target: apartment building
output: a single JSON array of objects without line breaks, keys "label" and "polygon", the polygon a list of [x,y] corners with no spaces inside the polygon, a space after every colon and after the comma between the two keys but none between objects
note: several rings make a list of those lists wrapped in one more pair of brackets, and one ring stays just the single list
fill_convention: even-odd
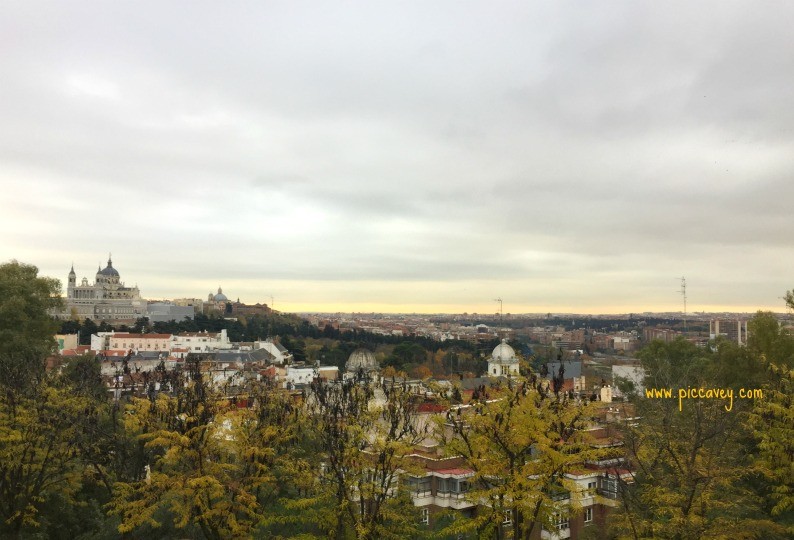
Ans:
[{"label": "apartment building", "polygon": [[145,334],[121,332],[110,334],[107,348],[114,350],[153,351],[161,351],[165,352],[170,351],[173,343],[173,336],[170,334]]},{"label": "apartment building", "polygon": [[174,347],[182,349],[186,349],[192,352],[208,352],[218,350],[232,349],[232,344],[228,339],[227,331],[224,329],[217,333],[209,332],[192,332],[184,333],[174,336]]},{"label": "apartment building", "polygon": [[[622,457],[583,464],[565,475],[569,491],[562,490],[553,498],[564,506],[572,505],[576,501],[578,511],[562,514],[550,530],[537,527],[531,536],[536,540],[576,539],[589,535],[594,535],[605,526],[607,516],[619,503],[619,486],[621,482],[631,483],[633,476]],[[425,446],[417,447],[410,457],[417,467],[401,479],[403,487],[408,490],[415,506],[420,508],[422,524],[430,528],[451,509],[466,517],[474,517],[483,510],[482,501],[478,503],[470,494],[476,487],[476,473],[463,457],[443,457],[433,441],[426,441]],[[634,419],[633,408],[627,403],[612,403],[602,390],[602,403],[597,414],[597,421],[588,431],[594,448],[619,448],[622,444],[616,424]],[[507,536],[512,526],[511,514],[506,514],[501,524]]]},{"label": "apartment building", "polygon": [[709,336],[712,340],[722,336],[740,345],[747,344],[748,328],[748,320],[734,319],[736,320],[716,319],[711,320],[709,324]]}]

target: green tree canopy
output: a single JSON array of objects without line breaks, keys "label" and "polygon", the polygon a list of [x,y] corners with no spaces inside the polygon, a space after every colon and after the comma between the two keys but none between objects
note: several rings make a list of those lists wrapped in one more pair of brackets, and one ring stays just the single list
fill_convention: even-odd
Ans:
[{"label": "green tree canopy", "polygon": [[[756,400],[747,420],[758,446],[754,453],[755,463],[766,481],[762,494],[768,502],[769,511],[775,520],[785,527],[788,534],[794,536],[794,338],[787,329],[781,327],[772,313],[758,313],[750,324],[750,335],[747,347],[758,361],[759,370],[765,377],[763,388],[763,398]],[[788,291],[786,300],[792,308],[792,291]]]},{"label": "green tree canopy", "polygon": [[[473,521],[460,520],[449,528],[449,532],[455,534],[467,533],[475,529],[480,538],[503,538],[506,533],[502,526],[506,515],[510,516],[513,538],[535,538],[541,526],[553,531],[555,518],[571,514],[582,495],[566,475],[586,463],[614,457],[610,450],[593,448],[587,429],[595,412],[593,403],[572,398],[565,392],[556,392],[534,377],[526,381],[489,390],[489,398],[473,400],[470,406],[458,408],[439,421],[437,433],[448,456],[463,456],[474,472],[473,487],[466,495],[474,503],[486,503]],[[569,493],[572,505],[560,502],[562,493]]]},{"label": "green tree canopy", "polygon": [[0,266],[0,385],[7,391],[25,390],[43,375],[47,356],[53,353],[55,346],[54,335],[58,327],[52,318],[51,311],[61,306],[60,291],[60,283],[57,279],[38,277],[38,269],[34,266],[12,261]]},{"label": "green tree canopy", "polygon": [[[0,266],[0,534],[3,538],[58,537],[79,531],[95,518],[101,521],[101,496],[93,497],[93,513],[85,497],[98,484],[92,479],[98,476],[108,481],[101,457],[108,454],[97,449],[104,437],[101,418],[108,410],[106,397],[99,381],[99,367],[92,358],[78,358],[66,366],[63,373],[45,371],[45,361],[54,351],[54,333],[57,327],[51,316],[51,310],[60,304],[58,281],[37,276],[36,267],[15,262]],[[63,518],[79,514],[85,518],[82,524]],[[84,507],[87,511],[83,513],[77,507]]]},{"label": "green tree canopy", "polygon": [[[653,398],[642,394],[634,398],[639,423],[625,426],[624,437],[626,450],[635,470],[634,483],[621,484],[622,508],[611,520],[611,526],[619,538],[659,538],[682,539],[723,538],[729,529],[733,538],[785,538],[785,530],[769,513],[759,497],[756,483],[759,469],[754,461],[757,449],[746,423],[747,416],[755,405],[753,400],[739,398],[738,389],[760,386],[763,369],[751,350],[721,339],[711,348],[699,348],[682,338],[672,343],[653,342],[638,354],[646,371],[645,387],[651,389],[672,389],[672,398]],[[726,399],[678,399],[679,389],[720,388],[734,391],[732,408]]]}]

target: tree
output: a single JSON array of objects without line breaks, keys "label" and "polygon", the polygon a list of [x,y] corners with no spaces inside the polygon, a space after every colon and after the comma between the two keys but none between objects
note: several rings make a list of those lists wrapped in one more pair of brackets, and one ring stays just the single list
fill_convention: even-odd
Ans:
[{"label": "tree", "polygon": [[767,312],[758,312],[748,323],[748,349],[754,357],[756,369],[762,367],[763,360],[774,365],[794,367],[794,340],[788,331],[782,327],[774,314]]},{"label": "tree", "polygon": [[54,351],[53,335],[58,326],[51,316],[52,310],[60,307],[59,286],[56,280],[37,277],[37,268],[13,262],[0,266],[0,402],[0,533],[5,537],[26,537],[46,522],[43,516],[52,515],[53,508],[59,505],[67,507],[74,504],[77,493],[88,484],[93,473],[101,476],[103,472],[99,467],[89,468],[82,457],[102,439],[97,428],[99,418],[103,413],[104,393],[97,385],[98,366],[89,359],[78,359],[65,367],[63,375],[45,371],[45,361]]},{"label": "tree", "polygon": [[772,381],[764,387],[764,398],[757,401],[750,415],[749,423],[758,442],[758,464],[769,483],[770,487],[768,496],[772,503],[770,513],[786,530],[788,534],[794,535],[794,370],[784,365],[767,364]]},{"label": "tree", "polygon": [[420,365],[410,370],[410,373],[412,377],[420,379],[427,379],[431,377],[433,373],[430,368],[425,365]]},{"label": "tree", "polygon": [[204,380],[198,357],[189,356],[187,361],[190,368],[187,379],[174,381],[175,396],[151,394],[149,399],[136,399],[127,407],[126,430],[138,439],[148,451],[149,462],[146,471],[140,470],[134,481],[117,483],[110,511],[122,518],[118,532],[127,533],[142,528],[158,528],[161,524],[155,515],[162,510],[168,510],[177,529],[188,530],[195,529],[207,539],[250,536],[260,518],[257,497],[243,477],[248,465],[241,454],[234,428],[238,421],[235,409]]},{"label": "tree", "polygon": [[135,323],[130,331],[134,333],[143,333],[148,331],[152,328],[147,317],[141,317],[136,319]]},{"label": "tree", "polygon": [[[748,424],[757,442],[756,463],[767,484],[762,494],[769,502],[769,512],[777,522],[781,524],[790,535],[794,535],[794,338],[778,324],[773,315],[768,313],[759,313],[750,323],[750,336],[747,347],[759,360],[759,366],[766,375],[767,380],[762,389],[764,397],[755,401],[748,418]],[[787,294],[787,303],[794,299],[790,290]]]},{"label": "tree", "polygon": [[[736,380],[733,372],[747,356],[736,344],[721,342],[715,350],[701,349],[687,341],[680,339],[672,343],[653,342],[638,355],[646,371],[645,386],[650,389],[672,388],[673,398],[635,397],[635,406],[640,423],[624,427],[624,441],[627,454],[635,469],[633,483],[620,483],[621,508],[612,520],[612,528],[619,538],[664,538],[679,539],[720,538],[729,529],[733,538],[782,538],[780,529],[765,514],[752,487],[753,473],[752,464],[748,459],[748,432],[742,422],[751,405],[750,401],[738,399],[738,387],[743,381]],[[679,389],[722,388],[735,391],[737,399],[679,399]]]},{"label": "tree", "polygon": [[81,467],[73,444],[82,438],[82,423],[78,421],[90,406],[86,398],[71,393],[69,389],[42,383],[36,387],[36,399],[18,398],[12,407],[7,400],[0,401],[0,532],[13,537],[22,536],[25,529],[38,526],[38,517],[48,496],[58,494],[70,501],[79,482]]},{"label": "tree", "polygon": [[[58,297],[59,285],[55,280],[37,277],[37,267],[13,261],[0,266],[0,519],[0,530],[12,536],[18,536],[25,525],[35,525],[41,497],[46,491],[64,483],[69,470],[68,455],[59,437],[64,425],[60,395],[55,388],[40,388],[45,375],[45,359],[55,349],[54,332],[56,327],[48,311],[59,306]],[[30,399],[30,396],[51,398],[54,404]]]},{"label": "tree", "polygon": [[[35,517],[37,524],[36,530],[43,536],[63,539],[104,534],[104,538],[114,536],[115,524],[104,515],[103,508],[112,495],[114,480],[124,474],[119,451],[124,440],[114,428],[112,406],[107,398],[107,393],[100,376],[100,365],[92,355],[70,358],[62,367],[61,373],[49,372],[45,381],[59,392],[50,395],[50,405],[57,408],[64,419],[63,428],[56,434],[50,434],[55,440],[53,456],[59,451],[68,452],[68,472],[63,483],[54,485],[40,494],[42,501]],[[25,537],[35,534],[32,528],[26,527],[23,531]],[[40,391],[46,385],[39,385]]]},{"label": "tree", "polygon": [[338,538],[354,537],[363,539],[416,537],[418,533],[416,512],[407,497],[399,497],[399,475],[410,472],[414,467],[409,457],[415,445],[428,434],[417,422],[416,407],[408,390],[398,383],[379,387],[369,383],[350,380],[336,384],[314,383],[308,400],[309,408],[325,461],[321,482],[328,486],[334,512],[330,517],[329,535]]},{"label": "tree", "polygon": [[51,312],[61,306],[60,291],[60,283],[53,278],[37,277],[38,269],[34,266],[12,261],[0,266],[0,385],[6,393],[11,406],[19,393],[27,393],[44,375],[46,358],[53,353],[56,347],[54,336],[59,325],[52,319]]},{"label": "tree", "polygon": [[384,363],[384,367],[389,366],[393,366],[396,370],[406,371],[423,363],[427,360],[427,352],[419,343],[405,341],[395,346],[390,356],[385,359]]},{"label": "tree", "polygon": [[62,322],[61,327],[59,333],[62,334],[78,334],[81,328],[79,321],[73,319],[69,319]]},{"label": "tree", "polygon": [[439,427],[438,433],[447,454],[451,456],[462,456],[474,471],[473,488],[468,494],[470,501],[484,505],[475,518],[468,522],[460,521],[451,527],[451,533],[461,533],[474,528],[480,537],[501,537],[504,533],[501,527],[507,513],[511,518],[514,538],[530,538],[538,527],[544,526],[552,531],[555,517],[570,512],[571,507],[560,502],[560,494],[569,493],[575,509],[579,493],[566,475],[584,462],[602,459],[607,451],[592,448],[585,430],[593,413],[592,404],[574,399],[563,392],[555,393],[543,382],[533,378],[527,381],[489,389],[487,398],[478,396],[470,405],[453,409]]},{"label": "tree", "polygon": [[125,534],[149,534],[171,527],[183,535],[199,536],[210,539],[233,537],[269,536],[300,532],[317,532],[319,528],[313,519],[318,512],[318,471],[313,443],[314,432],[307,428],[304,415],[288,394],[267,383],[250,382],[242,395],[228,396],[226,391],[212,387],[205,379],[198,357],[190,355],[188,374],[159,381],[162,387],[174,388],[173,395],[151,393],[148,399],[134,399],[127,408],[126,427],[130,437],[138,441],[145,452],[144,459],[132,479],[114,484],[114,499],[109,506],[111,513],[122,517],[118,531]]},{"label": "tree", "polygon": [[[80,345],[90,345],[91,341],[91,336],[96,333],[100,331],[108,331],[113,329],[109,327],[105,329],[100,330],[101,327],[97,325],[90,319],[86,318],[83,322],[81,326],[80,333]],[[107,326],[104,320],[102,324],[104,324]]]}]

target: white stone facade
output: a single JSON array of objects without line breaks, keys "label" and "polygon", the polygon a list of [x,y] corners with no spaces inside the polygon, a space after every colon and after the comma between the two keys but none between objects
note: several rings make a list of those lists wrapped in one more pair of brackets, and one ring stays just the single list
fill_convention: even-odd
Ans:
[{"label": "white stone facade", "polygon": [[73,318],[80,320],[88,319],[99,322],[104,321],[109,323],[124,322],[133,322],[137,319],[146,315],[147,304],[141,297],[138,287],[126,287],[124,283],[120,281],[120,274],[112,265],[112,261],[109,257],[106,268],[98,268],[94,283],[89,283],[88,279],[84,277],[78,286],[76,276],[73,266],[68,276],[67,295],[65,301],[66,309],[58,316],[63,319]]},{"label": "white stone facade", "polygon": [[186,349],[190,352],[198,353],[199,352],[211,352],[219,350],[227,350],[232,348],[232,345],[228,338],[227,331],[224,329],[217,333],[200,332],[190,333],[185,333],[174,336],[173,347],[180,349]]}]

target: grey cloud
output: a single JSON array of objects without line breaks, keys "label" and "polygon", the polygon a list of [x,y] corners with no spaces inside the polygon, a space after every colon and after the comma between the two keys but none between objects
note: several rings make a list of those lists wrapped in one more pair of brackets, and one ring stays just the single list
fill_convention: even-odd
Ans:
[{"label": "grey cloud", "polygon": [[[354,8],[308,2],[220,5],[199,1],[189,10],[161,3],[99,4],[78,2],[69,5],[25,3],[0,7],[0,68],[10,75],[0,89],[0,173],[25,203],[4,213],[32,228],[0,246],[4,259],[37,244],[46,260],[63,257],[52,238],[91,236],[98,245],[126,244],[131,257],[175,259],[162,279],[203,274],[349,282],[378,279],[404,282],[500,279],[513,284],[521,280],[612,279],[614,272],[630,271],[639,284],[657,278],[657,269],[694,267],[705,275],[741,249],[790,251],[792,139],[792,6],[782,2],[767,10],[741,3],[557,3],[552,5],[451,3],[415,4],[363,3]],[[739,265],[770,289],[779,283],[758,261],[744,260]],[[150,276],[159,279],[148,263],[128,262]],[[109,212],[115,218],[99,231],[95,223]],[[211,261],[190,264],[210,250]],[[725,302],[735,293],[723,287]],[[3,231],[15,226],[0,220]]]}]

